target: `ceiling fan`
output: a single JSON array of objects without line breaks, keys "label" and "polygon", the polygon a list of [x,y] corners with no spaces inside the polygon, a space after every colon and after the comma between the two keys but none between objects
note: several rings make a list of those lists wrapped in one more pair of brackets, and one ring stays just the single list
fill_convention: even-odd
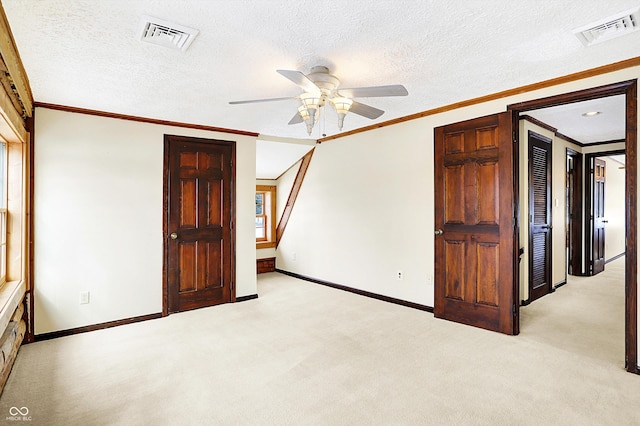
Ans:
[{"label": "ceiling fan", "polygon": [[289,125],[305,122],[307,129],[307,133],[311,135],[312,130],[320,115],[319,111],[329,103],[334,107],[338,116],[338,128],[342,130],[345,115],[349,112],[357,114],[370,119],[375,119],[381,116],[384,111],[356,101],[351,98],[372,97],[405,96],[409,93],[403,85],[391,85],[338,89],[340,83],[339,79],[330,73],[327,67],[315,65],[307,75],[299,71],[289,70],[277,70],[277,72],[302,88],[304,92],[295,97],[271,98],[228,102],[232,104],[241,104],[267,102],[294,99],[300,100],[301,104],[293,118],[289,121]]}]

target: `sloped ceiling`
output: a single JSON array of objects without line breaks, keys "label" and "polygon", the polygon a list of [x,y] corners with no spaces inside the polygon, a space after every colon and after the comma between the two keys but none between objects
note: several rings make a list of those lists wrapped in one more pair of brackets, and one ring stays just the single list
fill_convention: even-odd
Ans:
[{"label": "sloped ceiling", "polygon": [[[342,87],[404,84],[410,96],[359,100],[386,111],[377,121],[384,121],[464,100],[640,56],[640,32],[586,48],[572,33],[573,29],[639,5],[638,0],[576,1],[539,0],[409,1],[351,1],[285,0],[262,1],[60,0],[2,0],[37,101],[145,117],[250,131],[273,137],[308,138],[304,124],[287,125],[297,107],[296,101],[246,105],[229,105],[228,101],[299,95],[300,89],[274,71],[278,68],[308,72],[312,66],[325,65],[340,78]],[[200,33],[186,52],[171,50],[139,41],[140,19],[144,14],[198,29]],[[339,133],[334,118],[328,113],[323,125],[318,125],[311,138]],[[344,132],[374,123],[370,120],[355,115],[346,116]]]},{"label": "sloped ceiling", "polygon": [[282,175],[291,166],[298,161],[309,151],[313,148],[313,142],[305,143],[300,141],[288,140],[284,141],[280,140],[274,141],[260,139],[256,141],[256,177],[259,179],[276,179]]}]

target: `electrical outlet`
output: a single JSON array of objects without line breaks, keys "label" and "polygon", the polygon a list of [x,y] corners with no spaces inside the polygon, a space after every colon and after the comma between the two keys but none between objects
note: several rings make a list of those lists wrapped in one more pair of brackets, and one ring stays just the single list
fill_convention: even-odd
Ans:
[{"label": "electrical outlet", "polygon": [[297,254],[298,253],[294,252],[292,254],[292,260],[295,261],[297,260]]},{"label": "electrical outlet", "polygon": [[398,280],[403,280],[404,275],[402,270],[398,270],[396,274],[397,281]]},{"label": "electrical outlet", "polygon": [[88,291],[83,291],[85,292],[80,292],[80,304],[89,304],[90,302],[90,292]]}]

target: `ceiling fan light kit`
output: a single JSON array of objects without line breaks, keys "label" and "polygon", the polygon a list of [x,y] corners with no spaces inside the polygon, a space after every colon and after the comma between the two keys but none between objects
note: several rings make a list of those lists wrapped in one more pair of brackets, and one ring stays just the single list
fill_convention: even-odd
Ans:
[{"label": "ceiling fan light kit", "polygon": [[337,113],[339,130],[342,131],[345,117],[348,111],[370,119],[375,119],[381,116],[385,111],[354,101],[350,98],[361,97],[405,96],[409,94],[403,85],[374,86],[344,89],[342,94],[338,89],[340,83],[338,78],[329,73],[328,67],[318,66],[312,68],[310,73],[306,75],[299,71],[289,70],[276,70],[281,74],[304,90],[299,96],[291,98],[281,98],[261,99],[245,101],[233,101],[229,104],[239,104],[265,102],[292,99],[298,99],[301,104],[293,118],[289,122],[289,124],[305,123],[309,137],[314,126],[318,121],[322,107],[326,106],[328,100]]},{"label": "ceiling fan light kit", "polygon": [[298,113],[300,117],[305,123],[307,126],[307,130],[310,135],[311,132],[313,127],[313,123],[310,119],[310,115],[308,109],[303,105],[301,105],[298,109]]},{"label": "ceiling fan light kit", "polygon": [[344,118],[349,111],[353,102],[351,99],[343,97],[334,97],[331,101],[338,116],[338,126],[341,132],[343,128]]}]

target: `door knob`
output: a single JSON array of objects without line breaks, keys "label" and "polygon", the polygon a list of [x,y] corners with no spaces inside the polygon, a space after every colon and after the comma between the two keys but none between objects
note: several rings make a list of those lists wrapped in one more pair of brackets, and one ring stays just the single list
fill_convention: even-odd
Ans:
[{"label": "door knob", "polygon": [[442,229],[438,229],[436,230],[435,231],[435,235],[438,236],[443,234],[443,230]]},{"label": "door knob", "polygon": [[178,237],[177,233],[174,232],[170,234],[170,238],[174,240],[178,238]]}]

